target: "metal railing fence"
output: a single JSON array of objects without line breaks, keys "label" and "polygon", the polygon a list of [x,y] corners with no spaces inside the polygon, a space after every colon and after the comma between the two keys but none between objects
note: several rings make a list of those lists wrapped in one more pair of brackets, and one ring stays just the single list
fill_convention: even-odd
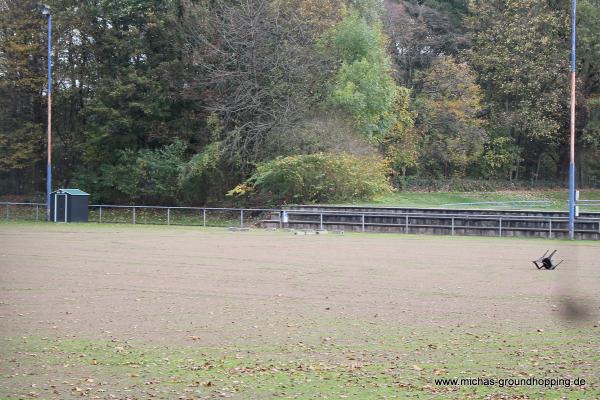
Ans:
[{"label": "metal railing fence", "polygon": [[577,201],[576,205],[580,207],[596,207],[600,206],[600,200],[580,200],[578,201]]},{"label": "metal railing fence", "polygon": [[[405,233],[415,232],[419,229],[431,228],[448,231],[452,236],[465,229],[495,231],[499,237],[507,230],[526,230],[538,232],[551,239],[558,231],[566,231],[568,217],[546,216],[468,214],[454,213],[420,213],[412,212],[390,213],[371,211],[354,212],[330,210],[324,211],[296,210],[269,208],[226,208],[111,205],[89,205],[89,222],[104,223],[174,225],[213,227],[246,227],[257,226],[264,222],[277,225],[281,228],[296,225],[313,225],[323,230],[330,226],[349,226],[366,233],[369,227],[398,227]],[[3,219],[7,220],[46,221],[46,203],[22,203],[0,202],[0,208],[4,208]],[[600,218],[577,218],[576,223],[587,225],[587,229],[578,229],[580,233],[600,234]]]},{"label": "metal railing fence", "polygon": [[[254,208],[225,208],[203,207],[147,206],[112,205],[101,205],[91,204],[89,208],[89,222],[107,223],[171,225],[202,226],[207,227],[228,227],[232,226],[247,227],[265,219],[265,214],[272,213],[280,214],[282,210]],[[0,202],[0,208],[3,209],[3,214],[0,218],[6,220],[35,221],[47,221],[46,203],[32,203]]]},{"label": "metal railing fence", "polygon": [[[562,231],[567,232],[568,217],[544,216],[527,216],[470,214],[422,213],[408,212],[394,213],[331,211],[286,210],[290,218],[288,223],[314,225],[323,230],[328,226],[349,226],[360,227],[360,231],[367,232],[369,227],[392,227],[401,228],[401,232],[406,233],[416,232],[419,228],[430,228],[449,231],[452,236],[462,229],[489,231],[497,231],[497,236],[502,237],[504,232],[509,230],[514,231],[534,231],[546,234],[546,238],[553,238],[557,232]],[[579,228],[578,233],[590,233],[600,235],[600,218],[577,218],[576,223],[586,223],[594,228],[585,230]],[[537,226],[515,226],[515,223],[521,223]],[[476,221],[485,223],[479,225],[471,224]],[[432,220],[443,221],[443,223],[433,223]],[[293,219],[292,216],[300,216],[300,219]],[[315,219],[307,219],[306,216],[313,216]],[[333,220],[329,217],[339,217]],[[347,218],[355,220],[346,220],[342,218]]]},{"label": "metal railing fence", "polygon": [[6,220],[24,220],[43,221],[47,219],[46,204],[44,203],[30,203],[8,202],[0,202],[0,206],[2,210],[2,214],[0,218]]},{"label": "metal railing fence", "polygon": [[528,207],[537,207],[544,208],[552,206],[552,201],[542,200],[521,200],[519,201],[496,201],[470,202],[450,203],[442,204],[443,207],[464,206],[480,206],[480,205],[504,207],[511,207],[517,205]]},{"label": "metal railing fence", "polygon": [[203,207],[181,207],[159,206],[133,206],[111,205],[89,205],[89,222],[109,223],[152,224],[215,227],[225,227],[238,226],[242,228],[253,225],[264,219],[265,214],[276,211],[272,209],[248,208],[225,208]]}]

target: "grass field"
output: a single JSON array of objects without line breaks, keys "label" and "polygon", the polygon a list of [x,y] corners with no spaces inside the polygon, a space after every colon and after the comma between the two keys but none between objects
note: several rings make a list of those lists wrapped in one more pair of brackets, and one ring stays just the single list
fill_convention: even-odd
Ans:
[{"label": "grass field", "polygon": [[[457,192],[453,193],[439,192],[399,192],[377,198],[373,201],[356,203],[362,205],[409,207],[441,207],[448,208],[447,204],[489,202],[534,201],[549,201],[549,206],[540,207],[534,205],[520,204],[491,205],[487,204],[458,205],[453,208],[504,209],[530,209],[553,210],[568,210],[568,191],[564,190],[560,191],[552,190],[541,191],[536,189],[529,191],[509,191],[487,192]],[[581,200],[600,200],[600,190],[581,190]],[[600,211],[600,206],[582,208],[581,211]]]},{"label": "grass field", "polygon": [[[283,232],[227,232],[219,228],[107,225],[57,225],[26,223],[0,223],[0,399],[42,398],[149,399],[345,399],[481,399],[600,399],[600,242],[363,234],[296,236]],[[586,385],[529,386],[481,385],[441,385],[434,380],[453,377],[478,379],[583,378]],[[529,261],[551,247],[566,261],[555,271],[537,271]]]}]

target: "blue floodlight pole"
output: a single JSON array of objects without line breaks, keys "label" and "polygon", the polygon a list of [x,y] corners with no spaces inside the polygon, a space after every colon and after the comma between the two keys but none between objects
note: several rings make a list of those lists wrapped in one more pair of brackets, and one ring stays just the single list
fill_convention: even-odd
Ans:
[{"label": "blue floodlight pole", "polygon": [[50,219],[50,195],[52,188],[51,181],[52,183],[52,172],[51,168],[52,164],[52,142],[51,138],[52,106],[52,18],[49,7],[44,5],[43,7],[42,14],[47,16],[47,34],[48,46],[47,44],[48,52],[47,58],[48,63],[47,72],[48,76],[47,91],[47,150],[47,183],[46,187],[47,195],[46,201],[47,209],[47,218]]},{"label": "blue floodlight pole", "polygon": [[572,0],[572,42],[571,65],[571,110],[570,133],[570,157],[569,180],[569,239],[575,239],[575,210],[576,206],[575,201],[575,137],[576,85],[576,4],[577,4],[576,0]]}]

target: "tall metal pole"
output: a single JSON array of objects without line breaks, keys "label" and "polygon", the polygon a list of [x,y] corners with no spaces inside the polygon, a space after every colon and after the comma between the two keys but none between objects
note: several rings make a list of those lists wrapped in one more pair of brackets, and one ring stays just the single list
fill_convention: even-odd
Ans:
[{"label": "tall metal pole", "polygon": [[47,99],[47,178],[46,187],[47,193],[47,197],[46,201],[47,205],[47,213],[48,221],[50,218],[50,196],[52,185],[52,172],[51,168],[52,164],[52,139],[51,135],[52,121],[52,18],[49,9],[46,7],[44,11],[47,17],[48,27],[47,26],[48,34],[48,70]]},{"label": "tall metal pole", "polygon": [[569,239],[575,239],[575,154],[575,139],[576,85],[576,4],[577,4],[576,0],[572,0],[572,43],[571,66],[571,110],[570,133],[570,157],[569,180]]}]

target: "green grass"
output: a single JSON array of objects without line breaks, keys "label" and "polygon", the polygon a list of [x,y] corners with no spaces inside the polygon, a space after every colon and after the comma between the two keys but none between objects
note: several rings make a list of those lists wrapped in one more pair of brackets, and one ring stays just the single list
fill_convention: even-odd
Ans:
[{"label": "green grass", "polygon": [[[492,396],[528,396],[532,398],[567,398],[571,399],[596,398],[600,395],[597,372],[600,368],[600,356],[597,352],[598,339],[589,332],[574,330],[562,332],[470,332],[464,329],[443,328],[437,331],[426,329],[384,328],[377,326],[368,336],[353,342],[339,338],[322,338],[316,343],[312,340],[283,347],[226,347],[222,348],[147,346],[138,343],[40,337],[4,338],[0,344],[2,380],[14,389],[6,395],[34,393],[52,398],[65,398],[65,394],[112,395],[120,398],[125,392],[137,397],[175,398],[184,395],[194,398],[231,397],[241,399],[290,398],[307,399],[325,398],[384,399],[429,398],[465,399]],[[588,383],[582,388],[553,387],[441,386],[435,384],[435,378],[529,378],[584,378]],[[51,388],[43,382],[50,375],[54,378],[54,397],[41,389],[31,389],[33,384],[38,388]]]},{"label": "green grass", "polygon": [[[485,204],[464,206],[466,205],[454,206],[458,208],[496,209],[527,209],[568,210],[568,191],[564,191],[514,191],[454,193],[434,192],[397,192],[387,196],[379,197],[369,202],[358,202],[353,204],[358,205],[383,206],[414,207],[449,207],[444,204],[487,202],[501,202],[541,200],[550,202],[549,207],[530,206],[521,204],[495,205]],[[581,192],[581,200],[600,200],[600,190],[585,190]],[[600,211],[600,206],[596,207],[587,207],[580,209],[584,211]]]}]

